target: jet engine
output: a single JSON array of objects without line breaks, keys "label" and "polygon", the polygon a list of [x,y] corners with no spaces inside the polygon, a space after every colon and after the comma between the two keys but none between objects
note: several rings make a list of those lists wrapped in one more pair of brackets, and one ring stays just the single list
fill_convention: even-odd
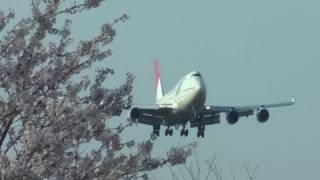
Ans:
[{"label": "jet engine", "polygon": [[140,116],[140,110],[137,108],[132,108],[129,115],[131,120],[135,120],[139,118]]},{"label": "jet engine", "polygon": [[227,113],[227,122],[230,124],[234,124],[238,122],[239,118],[239,113],[237,111],[233,110]]},{"label": "jet engine", "polygon": [[259,109],[256,115],[257,116],[257,120],[262,123],[266,122],[269,118],[270,116],[269,111],[266,109],[262,108],[260,109]]}]

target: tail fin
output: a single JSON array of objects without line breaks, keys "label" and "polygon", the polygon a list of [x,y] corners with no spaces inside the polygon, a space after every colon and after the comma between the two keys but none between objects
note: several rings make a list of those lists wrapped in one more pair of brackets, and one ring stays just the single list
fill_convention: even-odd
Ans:
[{"label": "tail fin", "polygon": [[156,102],[157,102],[163,98],[163,91],[161,81],[160,70],[160,66],[158,61],[157,60],[154,62],[155,72],[156,88]]}]

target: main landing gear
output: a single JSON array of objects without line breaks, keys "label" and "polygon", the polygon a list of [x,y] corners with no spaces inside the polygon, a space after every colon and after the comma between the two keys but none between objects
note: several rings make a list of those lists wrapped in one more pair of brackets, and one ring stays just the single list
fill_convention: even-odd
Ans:
[{"label": "main landing gear", "polygon": [[200,137],[204,137],[205,135],[205,126],[202,121],[203,121],[203,117],[204,118],[202,114],[199,114],[195,112],[193,115],[193,121],[198,124],[197,127],[198,125],[198,130],[197,135],[198,139]]},{"label": "main landing gear", "polygon": [[160,125],[154,125],[153,128],[153,130],[151,134],[151,140],[155,140],[158,135],[159,137],[160,133]]},{"label": "main landing gear", "polygon": [[[153,128],[153,130],[151,134],[151,140],[155,140],[160,134],[160,125],[154,125]],[[189,133],[189,131],[184,125],[180,132],[180,136],[182,137],[183,136],[187,137]],[[203,138],[204,136],[204,126],[199,126],[198,129],[198,137],[202,136]],[[165,130],[165,136],[172,136],[173,134],[173,129],[169,127]]]},{"label": "main landing gear", "polygon": [[199,138],[200,137],[204,137],[205,127],[204,125],[199,125],[198,128],[197,137]]},{"label": "main landing gear", "polygon": [[165,136],[169,136],[167,135],[172,136],[173,134],[173,129],[172,129],[168,127],[165,131]]},{"label": "main landing gear", "polygon": [[180,132],[180,136],[188,136],[188,129],[187,129],[184,127],[183,127]]}]

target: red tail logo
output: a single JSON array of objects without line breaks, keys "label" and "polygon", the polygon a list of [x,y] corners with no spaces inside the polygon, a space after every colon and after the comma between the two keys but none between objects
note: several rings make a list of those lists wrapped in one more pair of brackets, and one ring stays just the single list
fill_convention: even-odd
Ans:
[{"label": "red tail logo", "polygon": [[163,92],[161,82],[160,68],[159,61],[157,60],[155,60],[154,65],[155,69],[155,73],[156,87],[156,101],[157,101],[161,100],[163,96]]}]

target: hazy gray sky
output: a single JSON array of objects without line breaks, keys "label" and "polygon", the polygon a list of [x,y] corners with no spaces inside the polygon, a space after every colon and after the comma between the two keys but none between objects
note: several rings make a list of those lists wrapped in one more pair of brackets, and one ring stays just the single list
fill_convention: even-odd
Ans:
[{"label": "hazy gray sky", "polygon": [[[134,104],[152,104],[155,100],[152,61],[157,58],[161,64],[163,85],[165,90],[170,90],[182,76],[193,70],[200,70],[206,80],[208,94],[207,103],[218,105],[242,105],[273,102],[286,100],[293,96],[298,100],[293,107],[274,109],[270,109],[271,119],[265,124],[258,123],[254,117],[241,119],[238,124],[231,126],[227,124],[223,115],[221,124],[212,126],[206,128],[206,138],[197,140],[196,129],[191,130],[188,138],[181,138],[176,131],[173,137],[160,137],[155,143],[156,155],[164,154],[171,146],[182,145],[194,141],[198,141],[197,153],[201,161],[211,159],[216,153],[218,162],[223,170],[226,178],[230,179],[229,164],[232,164],[238,180],[246,179],[243,167],[244,162],[250,167],[260,164],[260,168],[257,174],[258,180],[283,179],[319,179],[320,143],[319,95],[320,89],[319,79],[320,55],[320,2],[315,0],[270,0],[266,1],[254,0],[204,0],[200,1],[188,0],[164,0],[160,1],[152,0],[111,0],[96,11],[77,16],[74,20],[75,37],[87,39],[99,30],[95,27],[126,12],[132,17],[127,23],[117,25],[117,37],[113,46],[113,56],[104,65],[114,67],[116,74],[110,82],[123,81],[125,72],[133,72],[136,76],[134,91]],[[128,129],[125,139],[133,138],[141,141],[149,138],[152,127],[140,125]],[[27,13],[28,8],[22,6],[30,1],[12,0],[1,0],[0,9],[15,8],[21,16]],[[157,178],[170,176],[168,168],[153,173]]]}]

